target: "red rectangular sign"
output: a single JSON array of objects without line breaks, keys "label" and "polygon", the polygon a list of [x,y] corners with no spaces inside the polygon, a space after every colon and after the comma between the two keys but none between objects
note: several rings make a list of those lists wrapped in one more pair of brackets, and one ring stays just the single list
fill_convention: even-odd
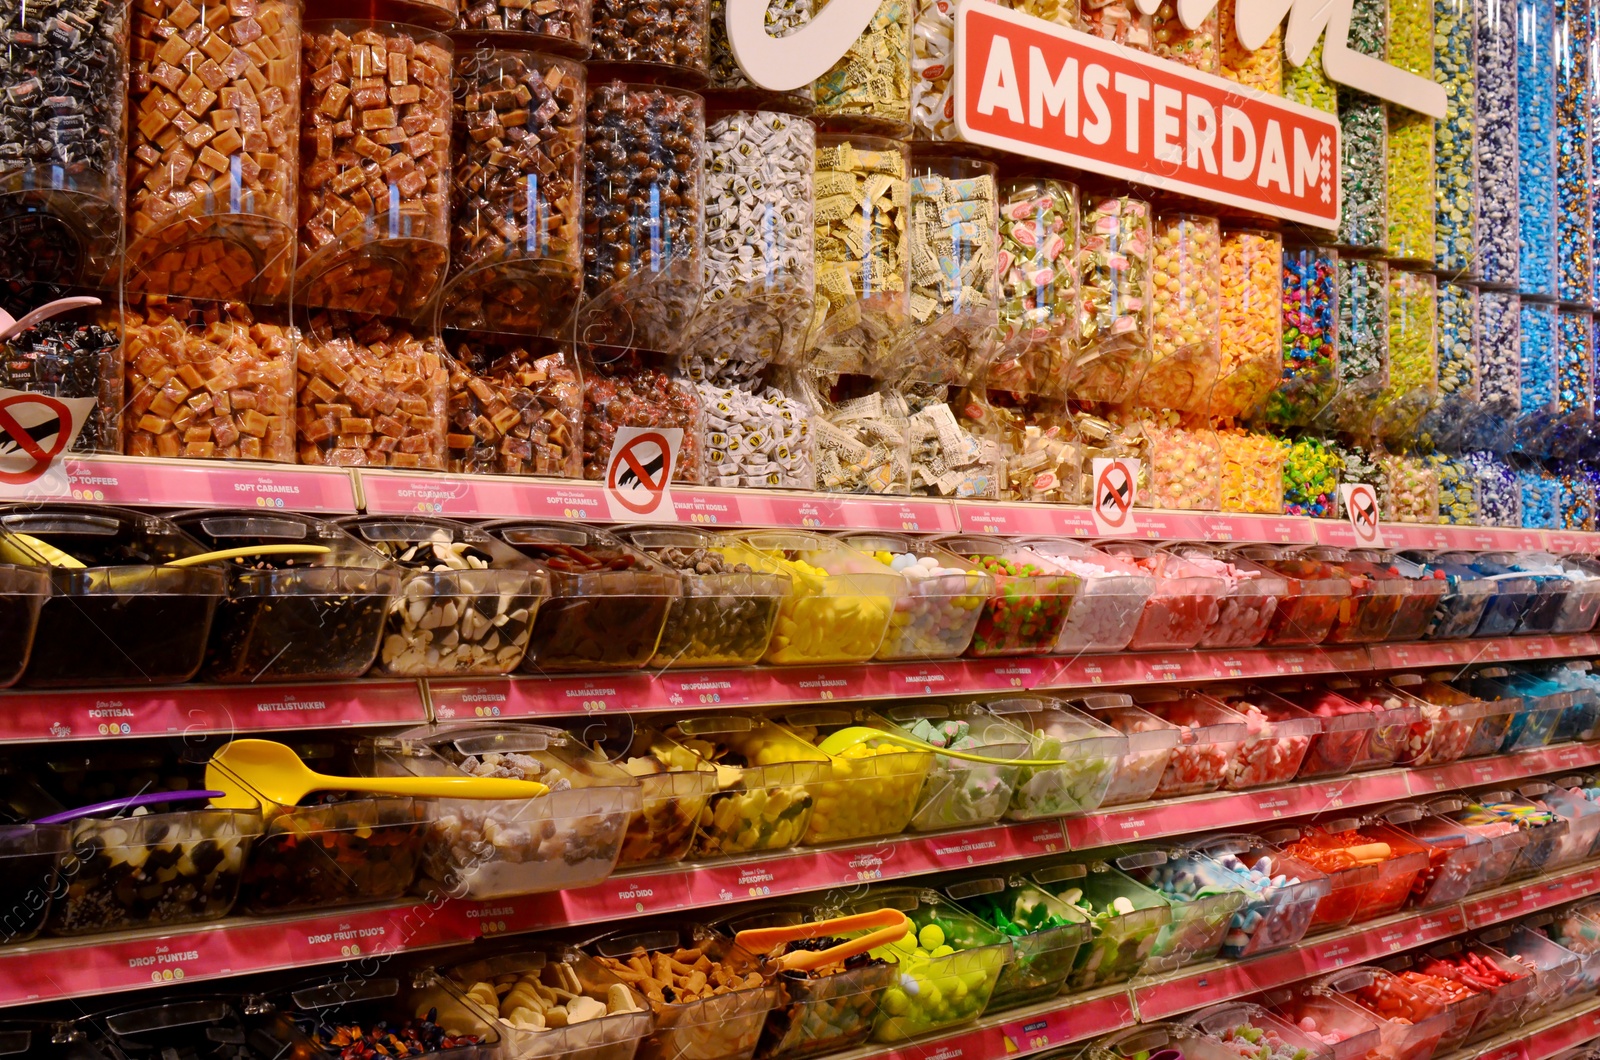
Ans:
[{"label": "red rectangular sign", "polygon": [[969,141],[1325,229],[1337,227],[1339,212],[1339,126],[1334,116],[1151,56],[981,0],[964,0],[956,14],[955,107],[958,130]]}]

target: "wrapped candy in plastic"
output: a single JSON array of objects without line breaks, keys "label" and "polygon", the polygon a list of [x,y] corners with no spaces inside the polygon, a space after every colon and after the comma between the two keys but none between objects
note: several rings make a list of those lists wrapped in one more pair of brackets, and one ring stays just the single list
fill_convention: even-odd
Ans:
[{"label": "wrapped candy in plastic", "polygon": [[1085,201],[1081,212],[1078,263],[1080,304],[1077,348],[1067,373],[1069,391],[1077,399],[1118,403],[1132,398],[1148,364],[1151,338],[1151,298],[1152,212],[1148,201],[1127,196],[1104,196]]},{"label": "wrapped candy in plastic", "polygon": [[618,429],[624,427],[677,429],[683,431],[677,463],[672,469],[673,482],[700,483],[705,473],[702,451],[703,425],[726,430],[727,424],[705,414],[693,385],[673,374],[651,365],[634,351],[611,351],[609,360],[600,359],[600,351],[593,351],[581,366],[584,389],[583,422],[584,477],[592,479],[603,479]]},{"label": "wrapped candy in plastic", "polygon": [[1059,391],[1066,353],[1075,339],[1078,310],[1079,191],[1075,185],[1049,178],[1020,178],[1000,183],[998,274],[1000,283],[1000,335],[988,382],[991,388],[1028,393]]}]

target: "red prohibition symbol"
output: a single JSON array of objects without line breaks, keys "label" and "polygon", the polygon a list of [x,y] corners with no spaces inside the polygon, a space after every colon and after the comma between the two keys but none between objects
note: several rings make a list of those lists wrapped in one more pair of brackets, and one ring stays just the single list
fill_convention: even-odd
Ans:
[{"label": "red prohibition symbol", "polygon": [[[0,471],[0,483],[22,485],[36,481],[63,450],[72,434],[72,413],[65,404],[47,395],[27,393],[0,399],[0,449],[18,449],[32,461],[32,465],[25,471]],[[41,439],[51,439],[49,447],[39,445]]]},{"label": "red prohibition symbol", "polygon": [[[671,479],[671,449],[665,435],[652,431],[632,437],[612,459],[607,484],[612,496],[626,509],[640,515],[650,515],[660,506],[666,485]],[[641,490],[648,492],[644,500],[636,499]]]},{"label": "red prohibition symbol", "polygon": [[1103,469],[1096,483],[1096,505],[1104,522],[1110,527],[1120,527],[1126,522],[1132,502],[1133,482],[1126,466],[1120,462],[1113,462]]}]

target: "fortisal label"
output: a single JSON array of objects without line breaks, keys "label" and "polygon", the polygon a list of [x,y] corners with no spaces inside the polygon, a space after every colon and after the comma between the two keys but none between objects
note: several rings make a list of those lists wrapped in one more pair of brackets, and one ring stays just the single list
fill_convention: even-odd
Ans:
[{"label": "fortisal label", "polygon": [[1315,109],[1243,88],[1227,80],[1102,41],[1085,34],[978,0],[965,0],[957,10],[955,107],[958,129],[968,141],[1326,229],[1337,227],[1339,216],[1339,130],[1336,118]]}]

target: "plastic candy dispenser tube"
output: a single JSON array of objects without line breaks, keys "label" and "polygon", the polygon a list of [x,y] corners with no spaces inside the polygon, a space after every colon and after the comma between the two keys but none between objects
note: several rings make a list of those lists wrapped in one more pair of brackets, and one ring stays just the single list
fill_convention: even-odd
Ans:
[{"label": "plastic candy dispenser tube", "polygon": [[1486,283],[1515,289],[1519,282],[1519,216],[1517,98],[1517,25],[1515,0],[1476,0],[1474,7],[1475,40],[1477,48],[1476,76],[1479,236],[1477,275]]},{"label": "plastic candy dispenser tube", "polygon": [[1479,207],[1477,74],[1474,30],[1475,6],[1483,0],[1434,0],[1433,79],[1447,88],[1446,116],[1435,124],[1435,264],[1442,272],[1459,277],[1475,276],[1478,269],[1480,211]]},{"label": "plastic candy dispenser tube", "polygon": [[1554,297],[1557,292],[1556,213],[1557,151],[1556,122],[1556,0],[1516,0],[1517,130],[1519,205],[1519,289],[1522,293]]},{"label": "plastic candy dispenser tube", "polygon": [[1590,206],[1593,146],[1589,95],[1592,89],[1591,60],[1592,15],[1589,0],[1556,0],[1556,26],[1557,256],[1557,296],[1564,302],[1589,303],[1595,283],[1594,234]]}]

